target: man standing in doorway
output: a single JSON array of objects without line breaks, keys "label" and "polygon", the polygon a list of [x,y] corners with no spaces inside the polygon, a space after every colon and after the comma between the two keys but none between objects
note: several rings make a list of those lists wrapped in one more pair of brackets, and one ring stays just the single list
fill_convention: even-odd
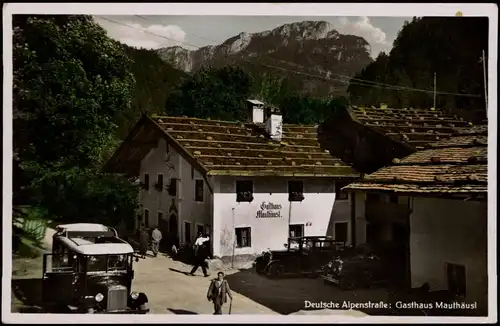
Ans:
[{"label": "man standing in doorway", "polygon": [[155,228],[152,232],[152,250],[155,257],[157,256],[159,249],[160,242],[162,238],[162,234],[160,230],[156,227]]},{"label": "man standing in doorway", "polygon": [[224,273],[222,272],[217,273],[217,278],[212,280],[208,288],[207,297],[208,301],[212,301],[214,304],[214,315],[222,315],[222,305],[227,302],[227,297],[233,301],[233,295],[229,287],[229,283],[224,279]]}]

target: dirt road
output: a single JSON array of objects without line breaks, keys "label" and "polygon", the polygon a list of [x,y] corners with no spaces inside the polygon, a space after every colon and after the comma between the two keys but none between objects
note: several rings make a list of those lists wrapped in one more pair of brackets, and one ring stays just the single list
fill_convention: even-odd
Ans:
[{"label": "dirt road", "polygon": [[[132,287],[133,291],[138,291],[146,293],[149,297],[151,313],[168,314],[168,313],[185,314],[213,314],[213,305],[207,300],[206,296],[210,279],[216,275],[216,271],[211,271],[211,277],[204,278],[200,269],[195,276],[189,276],[185,274],[191,269],[191,266],[175,261],[160,254],[158,257],[142,259],[136,263],[134,268],[136,276]],[[274,311],[234,291],[233,292],[232,314],[277,314]],[[228,313],[228,305],[222,308],[224,313]],[[224,271],[227,273],[233,273],[236,271]]]},{"label": "dirt road", "polygon": [[[361,300],[360,296],[370,300],[384,300],[384,294],[379,291],[344,292],[334,287],[325,286],[320,279],[294,279],[272,280],[259,275],[249,270],[224,270],[226,277],[233,291],[232,314],[288,314],[292,313],[309,314],[304,311],[304,301],[310,301],[315,302],[337,300]],[[156,258],[150,257],[134,262],[135,276],[132,287],[133,291],[146,293],[148,297],[152,314],[213,314],[213,305],[206,298],[207,289],[211,278],[215,277],[217,270],[210,270],[211,276],[206,278],[202,276],[200,269],[195,277],[186,275],[191,266],[175,261],[163,254],[159,254]],[[19,259],[13,261],[13,283],[12,312],[40,312],[41,283],[42,257],[34,259]],[[51,230],[48,231],[46,248],[50,248]],[[337,314],[340,312],[326,309],[325,313]],[[225,305],[222,312],[228,314],[229,306]]]}]

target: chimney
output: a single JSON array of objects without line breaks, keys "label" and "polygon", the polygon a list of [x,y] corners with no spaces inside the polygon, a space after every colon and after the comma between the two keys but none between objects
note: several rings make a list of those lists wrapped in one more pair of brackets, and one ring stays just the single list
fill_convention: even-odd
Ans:
[{"label": "chimney", "polygon": [[247,102],[247,107],[249,115],[249,122],[256,124],[259,124],[264,123],[264,103],[260,101],[253,99],[248,99]]},{"label": "chimney", "polygon": [[281,141],[283,133],[283,122],[281,113],[279,108],[273,107],[267,107],[266,110],[266,120],[265,124],[266,132],[270,135],[271,139],[277,141]]}]

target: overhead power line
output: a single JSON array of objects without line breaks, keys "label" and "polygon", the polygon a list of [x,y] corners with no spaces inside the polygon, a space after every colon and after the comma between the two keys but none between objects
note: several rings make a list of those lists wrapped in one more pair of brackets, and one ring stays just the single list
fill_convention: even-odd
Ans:
[{"label": "overhead power line", "polygon": [[[432,90],[428,90],[398,85],[394,85],[357,78],[319,69],[314,69],[317,71],[325,74],[325,76],[317,75],[295,70],[291,70],[285,68],[244,59],[244,61],[254,64],[256,64],[270,68],[288,72],[296,74],[308,76],[328,81],[334,80],[343,82],[347,84],[351,84],[361,86],[401,91],[410,91],[421,92],[430,94],[447,95],[469,97],[482,97],[482,95],[461,93],[439,92]],[[197,49],[202,48],[199,46],[176,40],[163,35],[152,32],[143,28],[140,28],[123,23],[101,16],[96,16],[101,19],[126,27],[139,30],[145,33],[165,39],[169,41],[173,41],[179,44],[188,46]],[[295,63],[274,58],[264,55],[266,57],[272,60],[283,63],[302,68],[305,70],[312,69]],[[135,15],[145,20],[149,20],[146,17]],[[242,52],[251,53],[242,49]],[[340,78],[329,77],[332,75]],[[230,47],[227,45],[223,45],[221,46]],[[215,42],[215,41],[205,38],[206,39]]]}]

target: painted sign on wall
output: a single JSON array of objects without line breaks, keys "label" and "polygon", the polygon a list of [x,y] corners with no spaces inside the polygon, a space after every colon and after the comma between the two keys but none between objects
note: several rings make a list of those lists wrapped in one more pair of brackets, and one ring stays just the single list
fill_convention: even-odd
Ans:
[{"label": "painted sign on wall", "polygon": [[275,204],[271,202],[263,202],[260,206],[260,210],[257,211],[256,216],[258,218],[278,218],[282,217],[281,213],[282,205],[280,204]]}]

